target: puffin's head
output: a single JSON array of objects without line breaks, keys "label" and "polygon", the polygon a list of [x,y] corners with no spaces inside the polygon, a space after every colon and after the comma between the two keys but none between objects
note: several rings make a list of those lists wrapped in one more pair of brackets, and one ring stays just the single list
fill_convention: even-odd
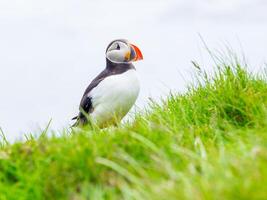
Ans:
[{"label": "puffin's head", "polygon": [[118,39],[111,42],[108,46],[106,50],[106,58],[112,62],[115,63],[129,63],[143,59],[143,56],[139,48],[136,46],[132,44],[131,44],[126,40],[122,39]]}]

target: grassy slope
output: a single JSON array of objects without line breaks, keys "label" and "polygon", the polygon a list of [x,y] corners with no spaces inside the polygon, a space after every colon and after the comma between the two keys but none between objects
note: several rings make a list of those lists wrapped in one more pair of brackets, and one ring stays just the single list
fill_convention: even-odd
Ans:
[{"label": "grassy slope", "polygon": [[192,87],[183,95],[172,95],[160,105],[153,102],[148,112],[138,115],[133,123],[116,128],[110,128],[105,130],[83,131],[71,134],[63,134],[60,138],[42,136],[36,140],[32,139],[24,143],[18,143],[11,145],[4,145],[0,150],[0,199],[119,199],[263,199],[267,198],[267,82],[262,78],[253,76],[248,73],[236,63],[232,68],[222,64],[213,79],[207,78],[204,72],[198,87]]}]

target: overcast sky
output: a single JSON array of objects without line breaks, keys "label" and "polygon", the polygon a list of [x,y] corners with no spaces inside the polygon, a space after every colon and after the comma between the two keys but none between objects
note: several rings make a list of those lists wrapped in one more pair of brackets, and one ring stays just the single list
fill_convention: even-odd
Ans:
[{"label": "overcast sky", "polygon": [[140,76],[142,89],[136,107],[143,107],[150,96],[156,98],[167,95],[170,90],[183,92],[191,79],[193,68],[190,62],[196,59],[207,71],[213,68],[198,34],[202,36],[211,49],[220,49],[226,44],[230,45],[238,54],[244,52],[250,65],[250,70],[256,72],[263,67],[267,57],[267,2],[263,0],[139,0],[132,1],[118,0],[78,0],[48,0],[44,1],[36,0],[0,0],[0,125],[11,142],[16,138],[22,138],[24,133],[33,132],[44,126],[52,118],[52,129],[60,130],[70,124],[70,118],[77,114],[81,96],[89,83],[105,66],[105,48],[110,41],[117,38],[126,38],[141,48],[145,60],[135,64]]}]

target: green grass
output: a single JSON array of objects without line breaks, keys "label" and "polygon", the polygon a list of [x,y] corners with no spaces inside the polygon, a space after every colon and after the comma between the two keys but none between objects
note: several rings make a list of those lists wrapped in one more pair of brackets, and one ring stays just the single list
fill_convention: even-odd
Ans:
[{"label": "green grass", "polygon": [[185,94],[173,94],[158,104],[153,101],[147,110],[137,114],[133,122],[116,127],[112,127],[104,130],[82,130],[70,133],[65,132],[59,137],[48,137],[44,134],[36,139],[30,139],[26,142],[18,142],[14,144],[7,144],[3,141],[0,150],[0,200],[27,199],[70,199],[74,200],[87,199],[136,199],[140,200],[185,199],[267,199],[267,82],[265,76],[252,75],[236,61],[230,64],[220,63],[214,75],[210,77],[204,72],[199,71],[198,84],[189,88]]}]

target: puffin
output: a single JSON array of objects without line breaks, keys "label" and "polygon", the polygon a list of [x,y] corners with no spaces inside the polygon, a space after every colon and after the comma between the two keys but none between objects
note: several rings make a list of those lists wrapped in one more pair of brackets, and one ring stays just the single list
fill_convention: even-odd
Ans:
[{"label": "puffin", "polygon": [[139,94],[140,89],[140,85],[136,70],[136,69],[132,63],[143,59],[142,53],[137,46],[124,39],[113,40],[107,47],[105,55],[106,59],[106,67],[99,75],[94,78],[85,91],[80,102],[79,113],[73,120],[76,120],[73,127],[89,125],[95,125],[100,128],[105,128],[112,125],[117,125],[133,106]]}]

